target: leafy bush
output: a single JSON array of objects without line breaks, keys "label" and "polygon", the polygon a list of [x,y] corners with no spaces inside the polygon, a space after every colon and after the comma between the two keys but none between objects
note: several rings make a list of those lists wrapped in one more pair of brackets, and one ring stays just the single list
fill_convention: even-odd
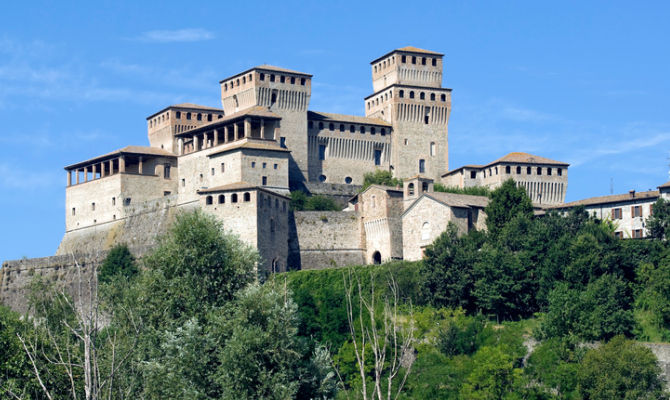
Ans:
[{"label": "leafy bush", "polygon": [[321,195],[308,196],[305,192],[298,190],[291,192],[291,209],[295,211],[338,211],[342,209],[332,198]]},{"label": "leafy bush", "polygon": [[439,183],[434,183],[434,192],[440,192],[469,195],[490,197],[491,193],[490,189],[486,187],[480,186],[464,187],[464,188],[449,186],[445,186]]},{"label": "leafy bush", "polygon": [[368,187],[373,184],[395,187],[403,185],[403,180],[396,178],[394,178],[391,172],[386,170],[381,170],[379,169],[374,172],[365,173],[363,185],[361,191],[365,190]]}]

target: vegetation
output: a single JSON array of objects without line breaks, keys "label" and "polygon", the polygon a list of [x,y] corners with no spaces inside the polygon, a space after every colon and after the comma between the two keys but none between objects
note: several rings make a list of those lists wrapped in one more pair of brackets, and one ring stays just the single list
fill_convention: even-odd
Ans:
[{"label": "vegetation", "polygon": [[[632,339],[661,341],[670,339],[670,248],[665,240],[616,240],[610,222],[592,219],[581,208],[564,215],[551,213],[537,219],[523,190],[507,182],[490,195],[488,231],[459,235],[452,225],[426,249],[423,262],[395,262],[382,265],[294,272],[270,276],[260,285],[255,272],[257,253],[234,237],[224,234],[218,221],[199,212],[182,214],[154,252],[136,263],[125,248],[114,249],[98,272],[99,292],[74,299],[38,280],[34,283],[30,320],[0,306],[0,398],[76,398],[93,399],[138,398],[343,399],[347,398],[438,399],[666,399],[653,354]],[[104,316],[105,326],[95,323]]]},{"label": "vegetation", "polygon": [[301,190],[291,191],[291,209],[295,211],[337,211],[341,210],[341,207],[337,205],[333,199],[322,195],[317,195],[309,196]]},{"label": "vegetation", "polygon": [[374,184],[386,186],[395,187],[399,186],[402,187],[403,183],[402,179],[394,178],[391,172],[386,170],[381,170],[379,169],[374,172],[369,172],[364,174],[364,181],[362,186],[361,191],[365,190],[369,186]]},{"label": "vegetation", "polygon": [[491,195],[491,191],[486,187],[480,186],[464,187],[464,188],[449,186],[445,186],[439,183],[434,183],[434,191],[439,192],[443,192],[450,193],[471,195],[480,196],[484,196],[488,197]]}]

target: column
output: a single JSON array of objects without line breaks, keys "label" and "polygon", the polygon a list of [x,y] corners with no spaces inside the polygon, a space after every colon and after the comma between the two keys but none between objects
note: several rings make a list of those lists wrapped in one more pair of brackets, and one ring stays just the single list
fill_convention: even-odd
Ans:
[{"label": "column", "polygon": [[265,130],[264,121],[262,118],[260,121],[260,135],[261,139],[265,139]]},{"label": "column", "polygon": [[229,141],[229,126],[226,125],[224,128],[224,143],[228,143]]},{"label": "column", "polygon": [[88,166],[84,167],[84,182],[87,182],[88,180]]},{"label": "column", "polygon": [[203,149],[205,149],[209,147],[208,141],[209,139],[209,135],[206,131],[204,134],[203,132]]},{"label": "column", "polygon": [[213,146],[218,146],[219,142],[219,133],[218,129],[214,129],[213,134],[214,138],[213,139]]},{"label": "column", "polygon": [[184,143],[183,138],[180,137],[178,140],[178,155],[183,155],[184,151]]},{"label": "column", "polygon": [[122,154],[119,158],[119,173],[125,173],[125,158]]},{"label": "column", "polygon": [[72,172],[71,170],[67,170],[67,187],[71,186]]},{"label": "column", "polygon": [[138,171],[140,175],[143,174],[143,158],[141,155],[139,158],[139,164]]},{"label": "column", "polygon": [[105,166],[106,164],[103,160],[100,164],[101,168],[100,173],[101,178],[106,176],[106,170]]},{"label": "column", "polygon": [[196,134],[193,138],[193,151],[198,151],[199,141],[199,139],[197,135]]},{"label": "column", "polygon": [[244,137],[250,137],[251,133],[251,122],[250,118],[245,118],[244,121],[244,132],[243,130]]},{"label": "column", "polygon": [[97,164],[93,164],[92,167],[92,180],[94,180],[96,179],[97,169]]},{"label": "column", "polygon": [[114,172],[113,167],[113,159],[111,160],[109,160],[109,175],[113,175]]},{"label": "column", "polygon": [[234,139],[236,142],[239,138],[239,128],[237,123],[234,123]]},{"label": "column", "polygon": [[79,184],[80,182],[80,175],[79,171],[81,170],[77,169],[76,170],[76,184]]},{"label": "column", "polygon": [[280,130],[279,123],[280,122],[276,121],[274,123],[274,135],[273,139],[276,140],[280,137]]}]

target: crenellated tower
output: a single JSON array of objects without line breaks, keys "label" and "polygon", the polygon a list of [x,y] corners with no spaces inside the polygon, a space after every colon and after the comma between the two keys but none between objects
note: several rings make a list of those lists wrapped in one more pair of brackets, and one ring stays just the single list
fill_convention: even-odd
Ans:
[{"label": "crenellated tower", "polygon": [[268,65],[261,65],[220,81],[222,106],[227,116],[257,106],[266,107],[275,114],[280,116],[281,136],[277,139],[282,147],[290,149],[291,153],[289,176],[293,186],[307,179],[308,175],[308,147],[307,114],[311,93],[311,81],[312,75]]},{"label": "crenellated tower", "polygon": [[412,47],[406,47],[394,50],[371,62],[373,87],[374,93],[365,98],[365,112],[367,117],[382,119],[392,124],[393,129],[391,147],[391,166],[394,176],[404,178],[420,174],[439,181],[441,175],[448,170],[448,121],[451,108],[451,89],[442,88],[443,54]]}]

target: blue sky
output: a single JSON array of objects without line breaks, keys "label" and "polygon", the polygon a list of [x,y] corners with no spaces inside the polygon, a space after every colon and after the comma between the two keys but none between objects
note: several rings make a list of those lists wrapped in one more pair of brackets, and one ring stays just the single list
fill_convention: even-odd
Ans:
[{"label": "blue sky", "polygon": [[450,169],[468,163],[486,163],[512,151],[523,151],[571,163],[567,200],[609,194],[611,184],[615,193],[652,189],[668,180],[670,145],[670,2],[578,1],[542,2],[427,1],[283,2],[74,2],[33,1],[4,3],[0,25],[0,260],[52,255],[64,233],[64,188],[66,176],[63,166],[131,144],[148,145],[145,117],[172,103],[189,102],[220,107],[218,80],[258,64],[268,63],[313,74],[311,110],[363,115],[363,98],[372,93],[370,61],[395,48],[409,45],[445,53],[444,86],[453,89],[451,121],[449,125]]}]

